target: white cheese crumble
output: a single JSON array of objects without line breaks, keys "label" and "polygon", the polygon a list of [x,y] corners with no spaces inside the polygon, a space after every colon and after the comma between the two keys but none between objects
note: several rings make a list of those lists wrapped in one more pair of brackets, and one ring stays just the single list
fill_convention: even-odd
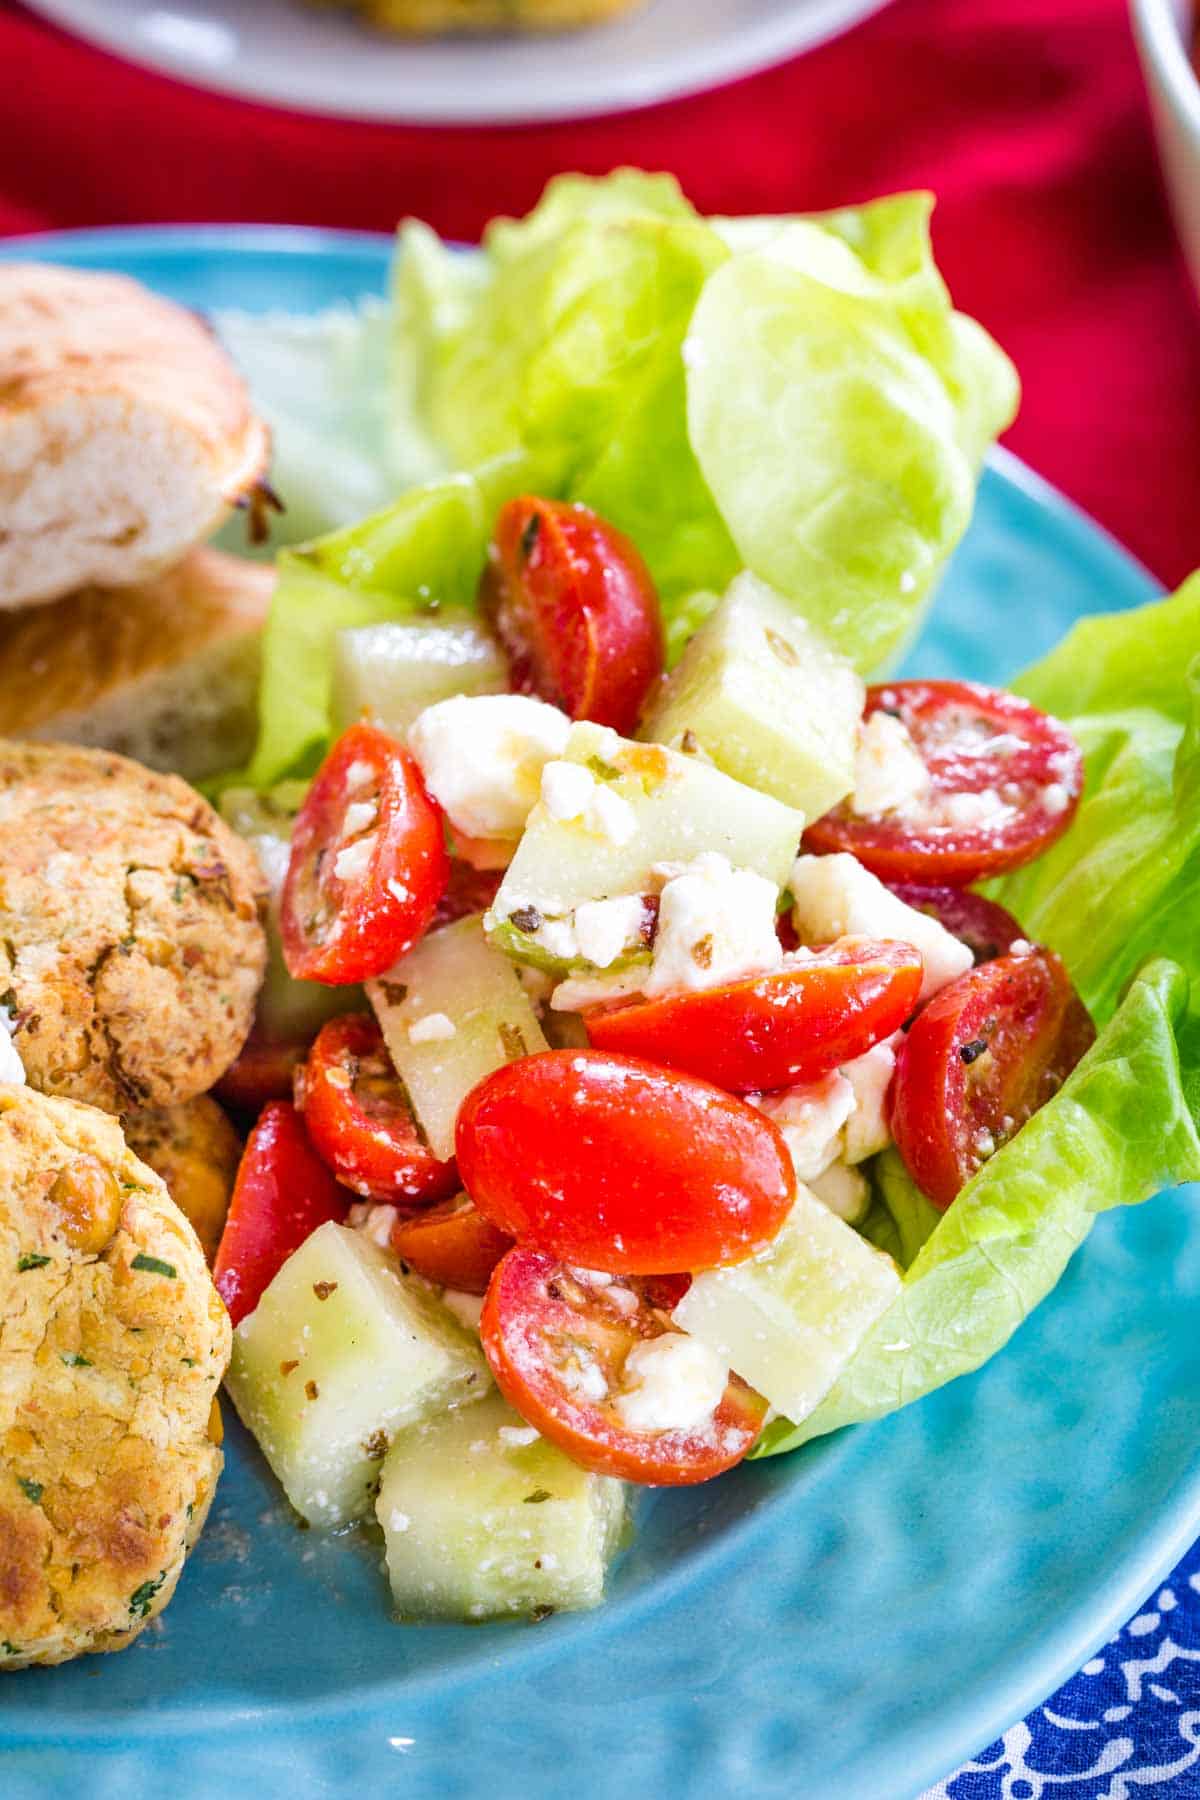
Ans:
[{"label": "white cheese crumble", "polygon": [[571,723],[562,711],[525,695],[458,696],[427,707],[410,727],[409,743],[428,788],[457,830],[473,838],[516,838],[538,796],[545,763],[562,755]]},{"label": "white cheese crumble", "polygon": [[595,792],[596,784],[592,774],[584,765],[556,759],[546,763],[542,770],[540,788],[541,799],[552,819],[558,822],[564,822],[579,818],[587,811]]},{"label": "white cheese crumble", "polygon": [[844,1133],[844,1157],[848,1164],[855,1165],[884,1149],[891,1140],[887,1100],[902,1034],[897,1033],[841,1067],[840,1073],[853,1089],[854,1107],[846,1122]]},{"label": "white cheese crumble", "polygon": [[854,813],[872,815],[909,810],[929,794],[931,785],[927,767],[902,720],[885,711],[875,711],[860,727],[854,767],[854,789],[851,804]]},{"label": "white cheese crumble", "polygon": [[830,1166],[808,1182],[809,1191],[831,1211],[849,1223],[857,1223],[866,1216],[870,1202],[870,1190],[868,1182],[859,1169],[836,1160]]},{"label": "white cheese crumble", "polygon": [[942,821],[960,829],[968,829],[983,825],[998,825],[1007,821],[1013,811],[994,787],[977,792],[964,791],[948,794],[941,800],[939,810]]},{"label": "white cheese crumble", "polygon": [[350,1206],[347,1215],[347,1223],[381,1248],[389,1248],[392,1231],[399,1216],[397,1207],[386,1204],[378,1204],[371,1202],[356,1202]]},{"label": "white cheese crumble", "polygon": [[483,1297],[448,1288],[442,1292],[442,1303],[462,1325],[471,1330],[478,1331],[483,1302]]},{"label": "white cheese crumble", "polygon": [[1071,798],[1068,788],[1061,782],[1052,782],[1043,788],[1041,798],[1044,809],[1053,816],[1058,816],[1067,809]]},{"label": "white cheese crumble", "polygon": [[836,1071],[814,1082],[800,1084],[780,1092],[758,1097],[752,1101],[780,1130],[787,1145],[797,1180],[808,1182],[823,1172],[840,1154],[843,1129],[854,1110],[855,1094],[850,1082]]},{"label": "white cheese crumble", "polygon": [[502,1426],[498,1428],[497,1435],[500,1442],[507,1447],[526,1447],[537,1441],[540,1435],[536,1429],[530,1426]]},{"label": "white cheese crumble", "polygon": [[545,920],[532,935],[533,941],[550,955],[564,961],[573,961],[580,953],[574,927],[570,919]]},{"label": "white cheese crumble", "polygon": [[441,1012],[432,1012],[417,1019],[408,1028],[408,1039],[411,1044],[448,1041],[456,1036],[456,1026],[449,1016]]},{"label": "white cheese crumble", "polygon": [[541,776],[541,797],[548,813],[557,822],[581,821],[586,829],[620,846],[630,841],[637,828],[636,814],[629,802],[607,785],[598,782],[585,766],[561,760],[552,760],[544,765]]},{"label": "white cheese crumble", "polygon": [[713,1351],[693,1337],[670,1331],[651,1339],[639,1340],[626,1356],[621,1387],[612,1402],[622,1422],[632,1430],[647,1432],[692,1431],[708,1423],[723,1397],[729,1377],[728,1368]]},{"label": "white cheese crumble", "polygon": [[640,894],[582,903],[574,912],[574,930],[579,955],[599,969],[608,968],[626,949],[639,944],[646,911]]},{"label": "white cheese crumble", "polygon": [[912,943],[923,959],[924,975],[920,997],[925,1000],[974,965],[972,952],[932,917],[906,905],[848,852],[824,856],[801,855],[795,862],[789,884],[794,898],[793,923],[801,941],[810,944],[829,942],[850,934]]},{"label": "white cheese crumble", "polygon": [[345,785],[348,792],[356,792],[374,783],[376,779],[376,771],[370,762],[359,759],[351,763],[345,774]]},{"label": "white cheese crumble", "polygon": [[608,1004],[640,992],[647,973],[647,965],[643,963],[618,973],[606,975],[570,977],[562,982],[555,988],[550,1001],[551,1010],[557,1012],[585,1012],[592,1007]]},{"label": "white cheese crumble", "polygon": [[777,886],[752,870],[736,869],[720,853],[708,852],[696,858],[687,870],[668,880],[662,890],[651,969],[642,987],[649,998],[670,991],[701,989],[739,978],[771,972],[781,966],[782,954],[776,931]]},{"label": "white cheese crumble", "polygon": [[346,838],[354,837],[373,826],[378,818],[378,800],[367,800],[352,802],[346,809],[343,820],[342,835]]},{"label": "white cheese crumble", "polygon": [[335,877],[344,882],[354,882],[362,879],[367,872],[377,844],[377,834],[372,833],[342,848],[336,855],[333,866]]}]

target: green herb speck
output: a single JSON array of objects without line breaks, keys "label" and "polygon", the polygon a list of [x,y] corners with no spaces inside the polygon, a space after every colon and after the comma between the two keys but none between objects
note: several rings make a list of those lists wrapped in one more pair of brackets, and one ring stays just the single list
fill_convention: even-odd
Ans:
[{"label": "green herb speck", "polygon": [[550,1491],[543,1488],[538,1488],[526,1496],[523,1503],[528,1504],[537,1504],[550,1500],[552,1496]]},{"label": "green herb speck", "polygon": [[24,1272],[40,1268],[48,1265],[52,1259],[47,1255],[36,1253],[24,1253],[18,1259],[16,1267],[18,1272]]},{"label": "green herb speck", "polygon": [[60,1353],[62,1362],[69,1367],[81,1367],[85,1368],[93,1366],[89,1360],[80,1353]]},{"label": "green herb speck", "polygon": [[158,1577],[148,1580],[139,1586],[130,1597],[129,1610],[132,1615],[144,1618],[148,1616],[151,1603],[166,1579],[166,1571],[162,1571]]},{"label": "green herb speck", "polygon": [[43,1491],[43,1485],[27,1477],[18,1477],[18,1484],[29,1501],[35,1505],[40,1504]]},{"label": "green herb speck", "polygon": [[177,1269],[171,1264],[158,1258],[139,1252],[132,1260],[131,1266],[133,1269],[164,1276],[173,1279],[177,1279]]}]

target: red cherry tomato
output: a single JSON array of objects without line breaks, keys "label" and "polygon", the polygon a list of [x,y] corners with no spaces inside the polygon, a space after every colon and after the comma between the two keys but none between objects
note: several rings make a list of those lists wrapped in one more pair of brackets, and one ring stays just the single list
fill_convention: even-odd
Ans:
[{"label": "red cherry tomato", "polygon": [[427,1280],[460,1291],[481,1295],[485,1292],[494,1267],[512,1246],[512,1240],[482,1217],[465,1194],[399,1219],[391,1232],[391,1246],[401,1258]]},{"label": "red cherry tomato", "polygon": [[1082,791],[1083,769],[1080,749],[1066,727],[1020,698],[976,683],[944,680],[894,682],[869,689],[865,717],[884,710],[903,721],[926,765],[931,783],[929,795],[900,811],[871,815],[855,813],[847,801],[813,823],[804,834],[805,848],[818,852],[849,851],[881,878],[961,885],[1022,865],[1043,853],[1070,825]]},{"label": "red cherry tomato", "polygon": [[1024,933],[1017,920],[999,904],[965,888],[890,881],[886,885],[906,904],[933,917],[971,949],[977,966],[1009,952],[1013,944],[1024,939]]},{"label": "red cherry tomato", "polygon": [[286,1260],[322,1223],[342,1220],[353,1197],[340,1185],[314,1151],[296,1109],[282,1101],[268,1104],[249,1136],[238,1171],[230,1207],[214,1267],[214,1280],[235,1325],[257,1306],[260,1296]]},{"label": "red cherry tomato", "polygon": [[268,1101],[289,1099],[293,1093],[295,1071],[306,1059],[309,1049],[309,1040],[287,1040],[272,1043],[252,1030],[237,1059],[215,1085],[213,1092],[218,1099],[234,1110],[257,1114]]},{"label": "red cherry tomato", "polygon": [[1039,947],[1019,955],[1004,955],[965,973],[938,993],[916,1018],[899,1049],[892,1091],[892,1130],[903,1160],[920,1189],[944,1211],[985,1160],[1054,1094],[1094,1040],[1096,1031],[1058,956]]},{"label": "red cherry tomato", "polygon": [[402,1204],[440,1199],[456,1191],[458,1184],[454,1163],[438,1160],[420,1138],[404,1086],[396,1074],[375,1020],[368,1014],[352,1014],[329,1021],[319,1033],[297,1086],[297,1100],[313,1145],[342,1183],[359,1195],[387,1203]]},{"label": "red cherry tomato", "polygon": [[406,749],[375,726],[360,723],[341,736],[319,771],[295,822],[281,905],[281,932],[285,962],[292,977],[343,986],[383,974],[424,934],[449,878],[441,818],[425,791],[417,764]]},{"label": "red cherry tomato", "polygon": [[915,1009],[922,981],[922,959],[913,947],[905,943],[849,938],[816,951],[782,971],[705,990],[679,993],[587,1015],[585,1023],[591,1043],[598,1048],[628,1053],[702,1078],[735,1093],[760,1092],[822,1077],[898,1029]]},{"label": "red cherry tomato", "polygon": [[718,1405],[706,1419],[683,1429],[652,1431],[632,1428],[621,1416],[620,1395],[631,1384],[625,1373],[626,1358],[638,1342],[664,1335],[673,1328],[637,1282],[610,1287],[593,1284],[549,1256],[519,1248],[507,1253],[491,1279],[481,1318],[482,1344],[499,1389],[522,1416],[580,1465],[596,1472],[650,1485],[685,1485],[707,1480],[737,1463],[755,1443],[765,1418],[766,1401],[732,1374]]},{"label": "red cherry tomato", "polygon": [[488,910],[498,891],[502,877],[502,871],[485,871],[474,868],[470,863],[455,857],[450,859],[447,885],[437,904],[432,923],[434,929],[453,923],[463,917]]},{"label": "red cherry tomato", "polygon": [[513,687],[558,705],[574,719],[589,719],[629,735],[634,730],[646,695],[664,671],[662,618],[652,579],[634,545],[585,506],[524,496],[507,503],[498,517],[482,589],[482,603],[508,653]]},{"label": "red cherry tomato", "polygon": [[648,1275],[706,1268],[743,1259],[775,1235],[792,1203],[796,1184],[784,1139],[762,1113],[709,1084],[627,1056],[589,1049],[548,1051],[507,1064],[483,1079],[466,1098],[457,1117],[456,1150],[461,1179],[481,1213],[515,1240],[590,1269]]}]

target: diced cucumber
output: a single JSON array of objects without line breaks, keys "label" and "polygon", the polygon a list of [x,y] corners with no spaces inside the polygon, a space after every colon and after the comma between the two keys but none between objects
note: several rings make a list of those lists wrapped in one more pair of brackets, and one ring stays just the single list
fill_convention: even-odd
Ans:
[{"label": "diced cucumber", "polygon": [[[526,828],[488,916],[488,929],[508,953],[560,973],[590,965],[549,955],[520,921],[522,913],[545,920],[569,918],[583,902],[655,890],[652,869],[660,862],[689,862],[704,850],[723,853],[734,866],[757,871],[782,887],[788,878],[804,819],[799,812],[747,787],[700,760],[657,745],[628,742],[604,727],[581,721],[572,727],[563,758],[590,768],[597,781],[608,785],[632,810],[634,831],[621,841],[591,828],[583,819],[555,820],[541,800],[530,813]],[[611,964],[612,971],[627,967],[631,957]]]},{"label": "diced cucumber", "polygon": [[898,1294],[902,1281],[892,1259],[873,1247],[801,1184],[793,1207],[780,1233],[764,1250],[745,1262],[698,1275],[672,1315],[677,1324],[704,1342],[794,1424],[804,1419],[823,1399],[862,1339]]},{"label": "diced cucumber", "polygon": [[507,689],[507,663],[498,644],[471,614],[446,611],[429,621],[386,622],[339,632],[335,649],[334,714],[340,729],[365,716],[402,738],[422,710],[450,696],[502,693]]},{"label": "diced cucumber", "polygon": [[279,922],[280,897],[287,868],[292,825],[307,791],[308,783],[289,780],[264,793],[251,788],[226,788],[220,800],[220,812],[228,825],[251,844],[258,856],[269,890],[267,917],[268,962],[257,1004],[257,1026],[262,1035],[272,1041],[310,1038],[327,1019],[362,1005],[362,993],[358,987],[329,987],[313,982],[294,980],[283,962]]},{"label": "diced cucumber", "polygon": [[850,663],[840,655],[772,589],[747,571],[735,579],[718,607],[693,636],[638,735],[667,745],[694,744],[728,775],[799,808],[810,819],[820,816],[853,790],[857,732],[865,701],[864,685]]},{"label": "diced cucumber", "polygon": [[625,1515],[625,1491],[622,1482],[586,1472],[530,1429],[494,1391],[479,1402],[405,1431],[396,1440],[386,1459],[376,1511],[385,1534],[388,1569],[396,1607],[402,1617],[468,1619],[594,1607],[602,1601],[606,1568],[620,1542]]},{"label": "diced cucumber", "polygon": [[[445,1160],[453,1155],[455,1123],[463,1099],[482,1078],[507,1062],[548,1047],[532,1005],[512,964],[483,938],[482,916],[476,913],[428,935],[382,979],[367,984],[367,994],[379,1020],[393,1064],[405,1085],[416,1117],[434,1154]],[[439,1015],[453,1028],[443,1035],[423,1038],[421,1023]]]},{"label": "diced cucumber", "polygon": [[396,1432],[484,1392],[489,1380],[478,1344],[453,1318],[424,1283],[402,1273],[397,1259],[354,1230],[327,1222],[290,1257],[263,1294],[256,1309],[237,1326],[227,1384],[235,1404],[297,1511],[314,1525],[334,1528],[368,1512],[387,1449]]}]

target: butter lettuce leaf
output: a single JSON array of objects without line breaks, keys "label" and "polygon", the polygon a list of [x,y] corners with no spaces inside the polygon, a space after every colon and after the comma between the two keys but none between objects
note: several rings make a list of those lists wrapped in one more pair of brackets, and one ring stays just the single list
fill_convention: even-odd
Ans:
[{"label": "butter lettuce leaf", "polygon": [[1058,1093],[971,1179],[908,1266],[900,1295],[864,1339],[827,1398],[798,1426],[778,1419],[768,1429],[755,1454],[776,1454],[848,1423],[878,1418],[977,1368],[1000,1348],[1055,1284],[1102,1209],[1144,1201],[1165,1185],[1200,1179],[1200,1143],[1192,1087],[1182,1068],[1177,1034],[1187,1018],[1189,981],[1176,965],[1157,960],[1138,975],[1094,1046]]}]

